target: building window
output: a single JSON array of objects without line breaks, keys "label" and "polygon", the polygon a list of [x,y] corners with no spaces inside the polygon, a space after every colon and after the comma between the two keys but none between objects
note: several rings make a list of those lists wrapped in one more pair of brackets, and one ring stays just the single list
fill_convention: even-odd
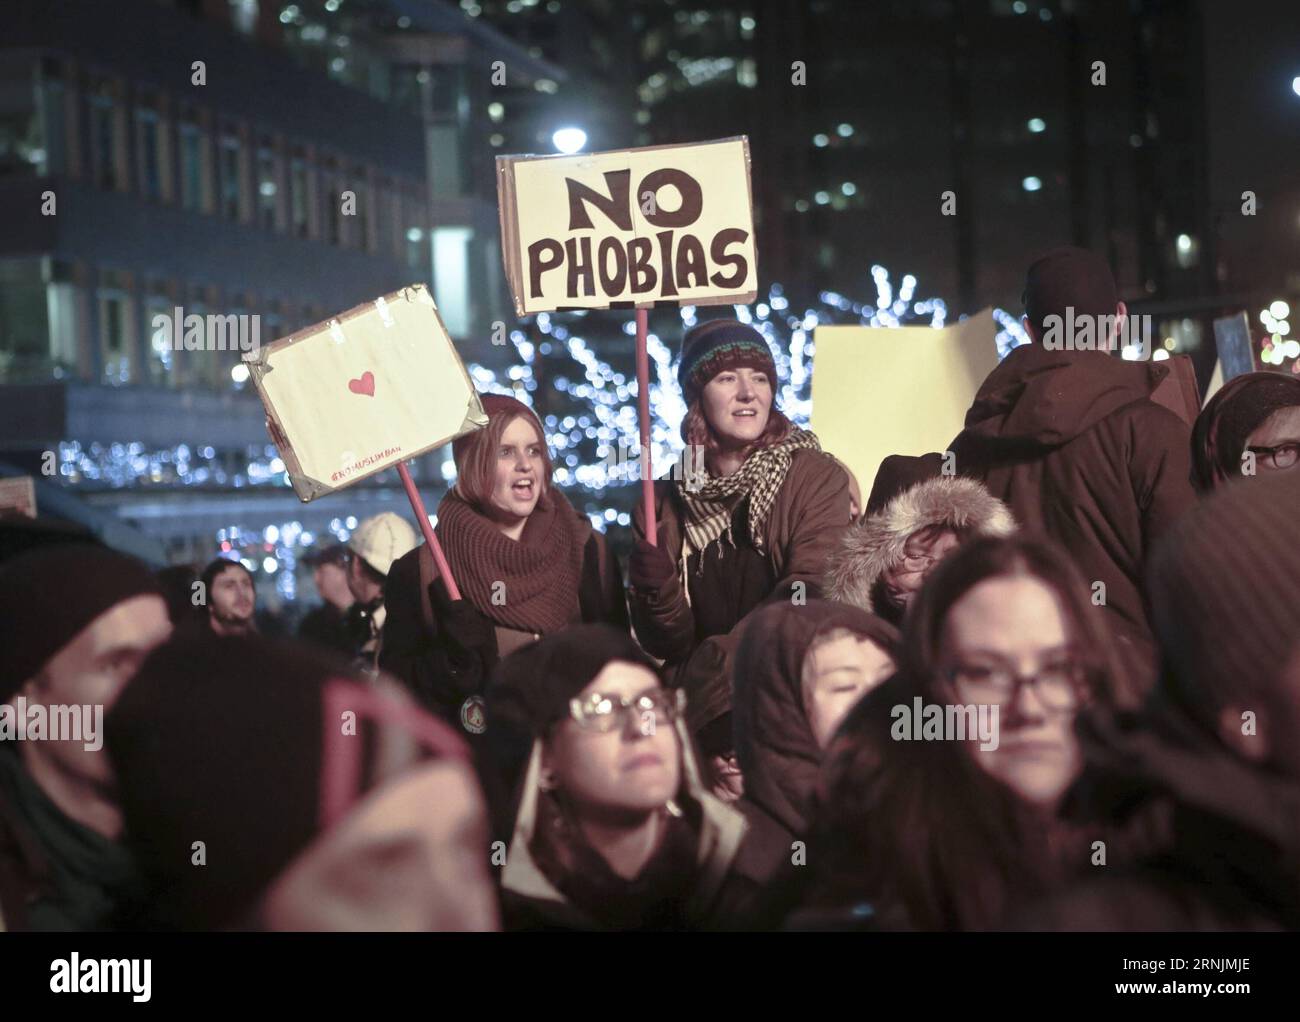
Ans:
[{"label": "building window", "polygon": [[240,217],[242,197],[242,183],[240,170],[241,156],[241,144],[237,136],[229,134],[223,134],[220,140],[219,172],[220,176],[221,214],[227,219],[238,221]]},{"label": "building window", "polygon": [[161,136],[158,112],[152,109],[142,108],[136,111],[138,156],[141,194],[146,198],[155,201],[160,201],[163,197],[161,145]]},{"label": "building window", "polygon": [[258,224],[266,230],[275,230],[277,226],[279,162],[273,148],[267,143],[258,148],[257,157],[258,197],[257,195]]},{"label": "building window", "polygon": [[203,165],[205,147],[203,143],[202,131],[198,124],[191,122],[181,124],[181,198],[183,208],[200,212],[204,210],[203,191],[204,180]]},{"label": "building window", "polygon": [[13,61],[0,72],[0,176],[45,174],[46,150],[38,108],[37,94],[32,84],[32,64],[22,61]]},{"label": "building window", "polygon": [[126,296],[123,292],[99,290],[99,327],[102,374],[100,379],[107,384],[114,385],[128,383],[131,377],[131,360],[127,324],[128,309]]},{"label": "building window", "polygon": [[117,185],[118,158],[115,123],[115,103],[108,94],[101,93],[90,97],[90,127],[93,179],[100,187],[112,189]]},{"label": "building window", "polygon": [[42,125],[42,140],[45,158],[44,174],[64,174],[67,170],[67,121],[65,108],[66,96],[64,84],[60,77],[61,71],[57,63],[51,59],[42,62],[41,77],[38,95]]},{"label": "building window", "polygon": [[325,240],[334,245],[342,245],[342,215],[341,208],[343,187],[340,187],[341,178],[336,171],[334,163],[326,163],[322,176],[323,223],[325,230]]},{"label": "building window", "polygon": [[290,183],[291,199],[292,233],[298,238],[307,238],[310,233],[309,198],[309,178],[306,160],[301,157],[294,157],[291,163]]},{"label": "building window", "polygon": [[357,168],[352,186],[356,199],[355,215],[353,219],[351,237],[352,245],[362,251],[369,252],[373,251],[370,239],[370,209],[372,201],[372,190],[369,186],[364,168]]},{"label": "building window", "polygon": [[51,341],[53,336],[52,325],[48,317],[53,305],[47,307],[47,297],[40,259],[0,260],[0,383],[15,383],[49,379],[52,370]]},{"label": "building window", "polygon": [[[175,359],[184,353],[175,351],[173,347],[175,336],[182,336],[183,324],[174,325],[175,308],[168,298],[158,295],[151,295],[145,301],[146,330],[145,349],[147,353],[146,366],[146,381],[153,386],[171,388],[176,386]],[[156,317],[165,317],[165,321]]]}]

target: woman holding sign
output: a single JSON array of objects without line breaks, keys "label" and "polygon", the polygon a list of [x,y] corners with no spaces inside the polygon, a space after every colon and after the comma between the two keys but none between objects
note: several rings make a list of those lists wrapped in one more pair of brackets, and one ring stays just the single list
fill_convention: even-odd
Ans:
[{"label": "woman holding sign", "polygon": [[815,435],[792,424],[774,405],[776,366],[765,338],[753,328],[732,320],[713,320],[692,328],[684,337],[678,375],[688,406],[681,430],[689,449],[703,450],[704,472],[654,484],[658,544],[646,541],[644,511],[639,504],[634,515],[635,548],[630,559],[631,607],[635,632],[645,649],[671,666],[683,664],[704,639],[730,632],[747,613],[768,600],[791,600],[797,604],[815,596],[827,557],[850,520],[850,483],[842,466],[822,450]]},{"label": "woman holding sign", "polygon": [[529,408],[511,397],[484,394],[481,399],[490,421],[485,428],[458,438],[452,446],[459,479],[439,505],[437,535],[463,599],[451,601],[425,544],[395,562],[389,574],[386,620],[380,667],[400,677],[424,705],[477,733],[482,730],[481,713],[475,712],[475,700],[498,659],[539,638],[580,622],[606,622],[627,631],[627,610],[617,560],[608,554],[604,539],[552,484],[552,463],[539,420]]}]

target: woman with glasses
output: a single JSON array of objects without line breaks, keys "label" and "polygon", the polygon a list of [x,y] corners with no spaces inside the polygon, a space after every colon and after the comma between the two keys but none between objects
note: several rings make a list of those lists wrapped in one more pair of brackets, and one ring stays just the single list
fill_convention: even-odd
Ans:
[{"label": "woman with glasses", "polygon": [[[1060,548],[1044,539],[1020,537],[975,539],[945,560],[927,581],[907,615],[899,674],[867,696],[849,715],[826,753],[825,799],[808,840],[808,861],[821,867],[794,925],[866,925],[885,928],[969,930],[995,927],[1010,909],[1090,867],[1091,836],[1075,831],[1056,815],[1067,790],[1081,771],[1082,759],[1073,724],[1085,707],[1115,704],[1111,643],[1089,587]],[[938,731],[921,737],[897,725],[915,707],[919,703],[993,722],[992,735]]]},{"label": "woman with glasses", "polygon": [[583,625],[544,639],[502,661],[488,694],[487,737],[495,774],[490,789],[498,804],[498,836],[508,835],[500,871],[503,918],[507,929],[650,930],[699,929],[734,925],[749,894],[744,883],[732,877],[731,866],[746,830],[742,817],[705,790],[684,724],[682,692],[663,688],[653,666],[629,636],[603,625]]},{"label": "woman with glasses", "polygon": [[1212,397],[1196,420],[1191,441],[1193,487],[1203,494],[1236,479],[1289,470],[1300,464],[1300,377],[1272,372],[1253,372],[1233,378]]}]

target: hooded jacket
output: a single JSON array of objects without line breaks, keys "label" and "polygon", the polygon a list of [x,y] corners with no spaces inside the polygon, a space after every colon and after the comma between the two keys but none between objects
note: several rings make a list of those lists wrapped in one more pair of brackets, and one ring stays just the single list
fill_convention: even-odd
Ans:
[{"label": "hooded jacket", "polygon": [[1155,649],[1140,582],[1144,561],[1155,539],[1194,501],[1189,475],[1189,428],[1177,415],[1149,399],[1169,370],[1159,363],[1125,362],[1094,352],[1050,351],[1034,343],[1014,349],[984,382],[952,447],[958,473],[981,480],[993,495],[1008,504],[1024,529],[1043,532],[1064,545],[1089,583],[1104,582],[1104,599],[1123,665],[1122,700],[1134,707],[1155,680]]},{"label": "hooded jacket", "polygon": [[[695,876],[687,885],[689,893],[677,917],[686,929],[720,929],[733,922],[741,902],[751,896],[731,879],[731,867],[747,831],[743,817],[705,790],[683,719],[674,723],[682,752],[682,788],[679,797],[690,800],[698,810]],[[537,861],[533,848],[541,815],[539,811],[543,738],[534,741],[524,779],[518,812],[501,878],[503,915],[508,929],[553,929],[602,930],[601,923],[566,897]]]},{"label": "hooded jacket", "polygon": [[1170,706],[1150,717],[1089,715],[1080,719],[1079,734],[1090,767],[1073,793],[1067,812],[1079,818],[1124,823],[1118,834],[1128,847],[1120,850],[1146,847],[1139,866],[1092,880],[1040,904],[1012,925],[1033,930],[1146,931],[1294,930],[1300,927],[1300,788],[1296,779],[1269,774],[1238,759]]},{"label": "hooded jacket", "polygon": [[734,666],[733,721],[736,749],[746,792],[738,804],[755,830],[755,839],[747,846],[739,869],[764,883],[791,855],[791,841],[803,836],[809,822],[824,751],[816,741],[804,707],[802,673],[807,654],[816,637],[837,628],[846,628],[895,654],[898,637],[892,626],[856,607],[815,599],[804,605],[777,603],[754,614],[743,631]]},{"label": "hooded jacket", "polygon": [[824,597],[874,612],[881,594],[878,587],[886,573],[901,564],[908,539],[923,529],[939,525],[960,535],[1005,536],[1015,531],[1015,519],[1006,505],[989,494],[985,487],[974,480],[955,477],[937,477],[917,483],[891,499],[883,508],[850,526],[841,539],[838,551],[832,556],[823,586]]},{"label": "hooded jacket", "polygon": [[[570,702],[613,661],[656,669],[629,634],[605,625],[585,624],[549,636],[502,659],[487,690],[485,782],[496,805],[494,835],[507,843],[506,862],[500,876],[503,915],[507,929],[694,929],[732,922],[753,896],[730,877],[730,866],[745,832],[742,817],[705,791],[683,717],[677,713],[672,723],[681,748],[681,782],[674,804],[682,813],[667,820],[665,839],[637,878],[626,880],[615,876],[596,850],[569,829],[573,821],[561,806],[561,793],[542,795],[541,778],[544,743],[556,724],[568,717]],[[606,913],[591,909],[592,904],[607,906]],[[566,846],[556,855],[555,844]]]}]

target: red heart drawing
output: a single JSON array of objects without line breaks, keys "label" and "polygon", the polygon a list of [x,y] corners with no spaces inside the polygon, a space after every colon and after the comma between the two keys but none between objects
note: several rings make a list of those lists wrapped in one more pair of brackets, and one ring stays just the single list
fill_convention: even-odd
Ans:
[{"label": "red heart drawing", "polygon": [[367,371],[358,379],[353,379],[349,380],[348,387],[351,392],[373,397],[375,388],[375,380],[372,372]]}]

